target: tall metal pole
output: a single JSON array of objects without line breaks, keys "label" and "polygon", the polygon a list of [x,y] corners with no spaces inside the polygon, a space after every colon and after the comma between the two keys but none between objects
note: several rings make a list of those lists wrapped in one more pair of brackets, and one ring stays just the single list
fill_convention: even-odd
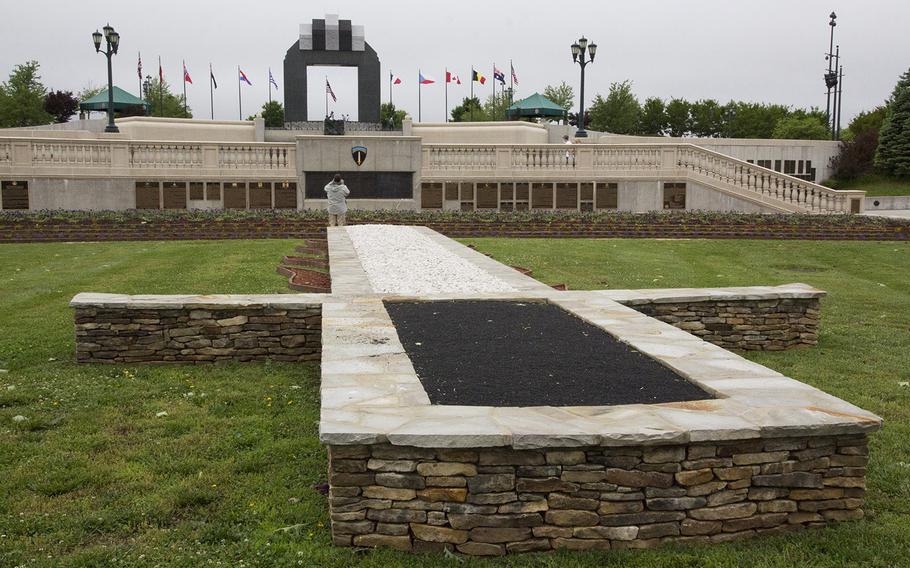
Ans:
[{"label": "tall metal pole", "polygon": [[843,67],[841,64],[839,71],[838,90],[839,88],[837,111],[837,116],[836,139],[840,140],[841,122],[841,118],[842,116],[841,111],[843,96]]},{"label": "tall metal pole", "polygon": [[108,124],[105,129],[105,132],[111,133],[115,133],[119,131],[114,122],[114,100],[113,91],[112,68],[112,62],[111,60],[113,53],[111,49],[110,41],[108,40],[107,50],[105,53],[107,60],[108,84]]},{"label": "tall metal pole", "polygon": [[449,73],[446,67],[445,74],[445,83],[444,87],[445,97],[445,113],[444,111],[445,122],[449,122],[448,109],[448,93]]},{"label": "tall metal pole", "polygon": [[474,95],[474,74],[475,72],[472,66],[471,71],[471,95],[470,108],[471,108],[470,112],[470,116],[472,123],[474,119],[474,107],[473,103]]},{"label": "tall metal pole", "polygon": [[240,70],[239,66],[238,64],[236,78],[238,82],[238,110],[239,120],[243,120],[242,113],[242,96],[241,91]]},{"label": "tall metal pole", "polygon": [[[833,91],[832,114],[830,127],[831,139],[836,141],[837,137],[836,130],[836,125],[839,120],[838,111],[838,88],[835,80]],[[835,49],[833,73],[835,74],[835,79],[839,65],[839,44]]]},{"label": "tall metal pole", "polygon": [[163,86],[164,82],[163,77],[163,72],[161,64],[161,58],[159,55],[159,116],[163,118],[163,111],[164,113],[163,104]]},{"label": "tall metal pole", "polygon": [[418,90],[418,123],[422,123],[422,102],[421,98],[422,92],[422,84],[420,80],[420,76],[421,74],[419,69]]},{"label": "tall metal pole", "polygon": [[833,35],[836,24],[836,13],[832,12],[830,15],[829,27],[830,25],[830,33],[829,50],[826,57],[828,61],[828,71],[826,75],[827,98],[826,109],[826,118],[829,129],[829,133],[833,134],[833,123],[831,119],[831,93],[833,86],[830,79],[832,73],[833,57]]}]

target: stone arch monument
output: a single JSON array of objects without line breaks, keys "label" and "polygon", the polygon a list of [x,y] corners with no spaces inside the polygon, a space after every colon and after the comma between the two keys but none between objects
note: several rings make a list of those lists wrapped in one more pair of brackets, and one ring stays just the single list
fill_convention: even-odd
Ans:
[{"label": "stone arch monument", "polygon": [[356,67],[358,71],[358,121],[378,123],[380,119],[380,63],[376,52],[365,40],[363,25],[351,25],[351,20],[339,20],[337,15],[329,14],[323,19],[313,19],[311,24],[300,24],[300,38],[288,49],[284,61],[284,84],[285,118],[287,122],[307,121],[307,66],[335,66]]}]

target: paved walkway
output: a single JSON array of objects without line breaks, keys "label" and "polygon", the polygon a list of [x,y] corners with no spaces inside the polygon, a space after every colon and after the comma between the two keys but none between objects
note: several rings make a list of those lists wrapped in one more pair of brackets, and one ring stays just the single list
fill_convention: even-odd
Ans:
[{"label": "paved walkway", "polygon": [[910,209],[903,210],[890,210],[870,211],[866,211],[863,215],[872,216],[876,216],[900,219],[910,219]]}]

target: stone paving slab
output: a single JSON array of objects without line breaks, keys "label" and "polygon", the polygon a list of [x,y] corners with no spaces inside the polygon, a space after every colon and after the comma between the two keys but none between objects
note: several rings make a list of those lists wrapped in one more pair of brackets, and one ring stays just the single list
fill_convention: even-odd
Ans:
[{"label": "stone paving slab", "polygon": [[121,308],[128,309],[172,309],[195,308],[203,309],[212,308],[222,309],[237,308],[256,308],[301,309],[320,304],[330,297],[326,294],[302,294],[228,295],[133,295],[83,292],[74,296],[69,305],[75,308],[87,308],[91,307],[109,309]]},{"label": "stone paving slab", "polygon": [[[721,398],[713,400],[663,404],[602,407],[548,407],[502,408],[475,406],[433,406],[418,392],[423,390],[388,316],[384,314],[381,300],[324,303],[323,358],[333,364],[324,370],[322,389],[332,404],[323,407],[320,436],[326,444],[379,443],[425,447],[472,447],[511,446],[517,448],[566,447],[592,445],[662,444],[788,436],[798,434],[824,435],[859,433],[880,427],[880,418],[812,387],[789,378],[664,323],[602,298],[592,303],[589,292],[553,292],[547,300],[606,330],[617,338],[659,360]],[[363,357],[352,356],[339,363],[335,358],[340,352],[357,353],[357,345],[378,345],[389,346],[384,358],[370,357],[366,346]],[[337,404],[337,388],[344,388],[344,404]]]}]

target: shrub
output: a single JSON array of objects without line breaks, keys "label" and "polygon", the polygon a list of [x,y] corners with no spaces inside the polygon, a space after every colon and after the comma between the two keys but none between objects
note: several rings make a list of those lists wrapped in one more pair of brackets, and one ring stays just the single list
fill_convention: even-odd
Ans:
[{"label": "shrub", "polygon": [[839,154],[832,159],[832,167],[836,178],[845,180],[854,179],[871,171],[873,167],[876,151],[878,146],[879,130],[870,128],[856,133],[851,141],[841,141]]}]

